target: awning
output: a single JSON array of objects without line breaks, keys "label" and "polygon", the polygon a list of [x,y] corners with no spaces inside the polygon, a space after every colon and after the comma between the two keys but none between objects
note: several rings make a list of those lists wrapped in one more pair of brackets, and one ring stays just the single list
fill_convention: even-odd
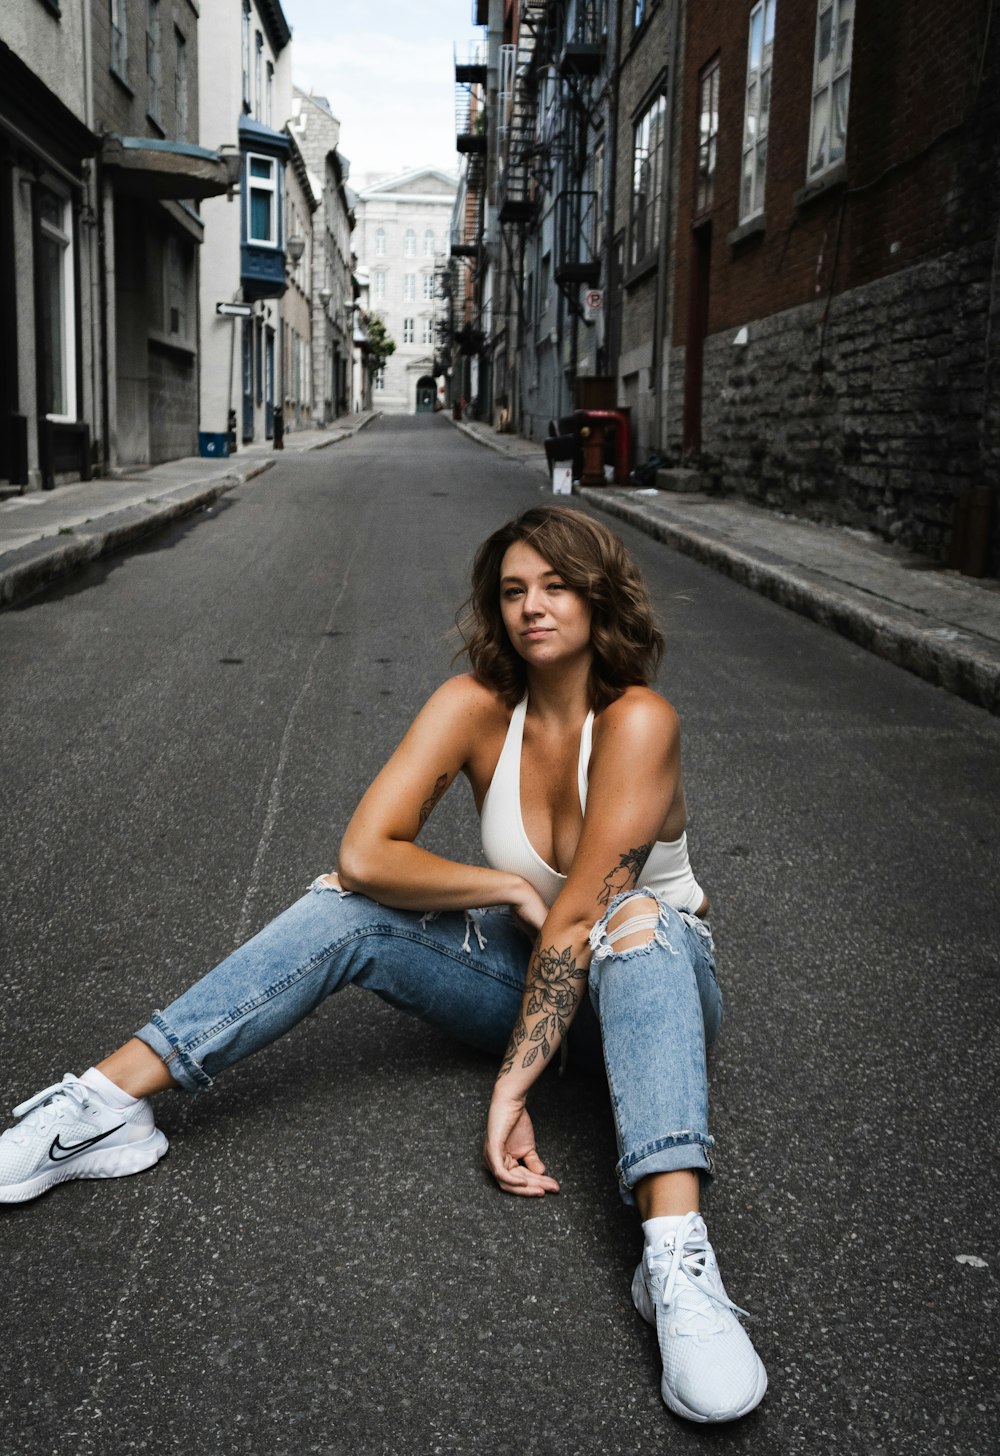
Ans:
[{"label": "awning", "polygon": [[102,155],[105,166],[116,170],[115,186],[119,190],[135,196],[195,200],[223,194],[229,190],[231,181],[227,165],[219,153],[187,143],[139,137],[122,137],[111,135],[105,138]]}]

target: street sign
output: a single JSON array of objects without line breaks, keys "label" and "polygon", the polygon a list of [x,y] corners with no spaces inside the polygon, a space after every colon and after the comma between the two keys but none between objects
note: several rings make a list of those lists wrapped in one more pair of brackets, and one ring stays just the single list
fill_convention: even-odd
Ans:
[{"label": "street sign", "polygon": [[600,290],[588,290],[585,295],[585,307],[592,312],[601,310],[603,306],[603,292]]},{"label": "street sign", "polygon": [[246,303],[218,302],[215,307],[218,315],[237,318],[252,318],[252,306]]}]

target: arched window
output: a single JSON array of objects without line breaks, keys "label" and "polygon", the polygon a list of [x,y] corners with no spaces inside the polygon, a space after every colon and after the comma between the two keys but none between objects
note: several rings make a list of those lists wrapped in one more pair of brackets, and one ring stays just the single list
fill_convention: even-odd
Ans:
[{"label": "arched window", "polygon": [[424,257],[433,257],[435,249],[435,241],[433,229],[427,228],[424,233],[423,246]]},{"label": "arched window", "polygon": [[384,228],[380,227],[375,231],[375,252],[376,256],[384,256],[386,251],[386,234]]},{"label": "arched window", "polygon": [[416,256],[416,235],[414,229],[407,229],[404,235],[404,257],[411,258]]}]

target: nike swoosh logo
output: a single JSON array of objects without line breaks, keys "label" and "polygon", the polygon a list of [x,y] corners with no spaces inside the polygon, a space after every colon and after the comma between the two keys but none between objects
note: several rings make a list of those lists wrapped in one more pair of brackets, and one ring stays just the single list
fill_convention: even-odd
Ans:
[{"label": "nike swoosh logo", "polygon": [[99,1135],[70,1146],[62,1144],[59,1136],[54,1140],[49,1150],[49,1158],[53,1161],[62,1161],[83,1151],[108,1137],[126,1124],[123,1123]]}]

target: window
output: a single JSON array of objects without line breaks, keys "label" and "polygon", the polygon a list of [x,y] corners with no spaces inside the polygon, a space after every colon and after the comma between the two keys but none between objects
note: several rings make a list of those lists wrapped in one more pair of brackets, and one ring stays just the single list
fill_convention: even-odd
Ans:
[{"label": "window", "polygon": [[408,258],[412,258],[416,256],[416,235],[413,229],[407,229],[404,235],[404,256]]},{"label": "window", "polygon": [[661,93],[653,101],[640,118],[634,129],[632,204],[631,219],[631,248],[630,261],[633,268],[655,256],[659,241],[661,220],[660,216],[663,185],[663,156],[666,119],[666,97]]},{"label": "window", "polygon": [[423,274],[423,299],[426,301],[433,301],[435,297],[435,282],[434,275],[430,273]]},{"label": "window", "polygon": [[402,341],[405,345],[414,343],[415,327],[415,322],[413,317],[403,318],[403,336]]},{"label": "window", "polygon": [[595,143],[592,156],[590,173],[591,189],[595,193],[596,204],[593,210],[593,228],[592,249],[595,257],[601,256],[603,248],[603,232],[605,219],[604,200],[604,179],[605,143],[603,137]]},{"label": "window", "polygon": [[695,212],[698,216],[713,207],[719,118],[720,59],[716,58],[702,70],[699,83],[698,153],[696,187]]},{"label": "window", "polygon": [[385,388],[385,368],[383,367],[375,371],[374,378],[374,389],[377,391],[383,391]]},{"label": "window", "polygon": [[809,177],[813,178],[844,158],[848,115],[850,74],[853,32],[854,0],[818,0],[818,7],[809,152]]},{"label": "window", "polygon": [[380,227],[376,230],[375,237],[375,254],[380,257],[385,255],[386,249],[386,234],[384,228]]},{"label": "window", "polygon": [[273,88],[274,66],[270,60],[266,64],[266,79],[264,113],[264,124],[270,127],[273,125],[272,117],[273,111]]},{"label": "window", "polygon": [[380,301],[384,300],[386,293],[386,273],[380,270],[374,274],[373,285],[373,295],[376,301]]},{"label": "window", "polygon": [[405,302],[415,301],[416,297],[416,275],[412,273],[408,273],[404,275],[404,282],[403,297]]},{"label": "window", "polygon": [[262,81],[262,67],[263,37],[260,31],[255,31],[254,77],[254,118],[260,122],[263,92]]},{"label": "window", "polygon": [[185,37],[175,29],[175,60],[174,83],[175,127],[176,137],[182,141],[187,140],[188,124],[188,100],[186,46]]},{"label": "window", "polygon": [[161,42],[160,19],[160,0],[147,0],[146,55],[146,63],[148,87],[148,99],[147,110],[149,117],[159,124],[161,113]]},{"label": "window", "polygon": [[424,257],[433,258],[435,250],[435,239],[433,230],[429,228],[425,230],[423,237],[423,253]]},{"label": "window", "polygon": [[38,269],[40,306],[40,346],[42,382],[42,408],[50,419],[71,420],[76,418],[76,368],[75,305],[71,208],[68,199],[43,185],[38,192],[39,220],[39,246]]},{"label": "window", "polygon": [[422,322],[421,342],[425,345],[433,344],[434,340],[434,320],[431,318],[425,318]]},{"label": "window", "polygon": [[273,246],[278,246],[278,237],[276,159],[248,154],[249,201],[247,237],[250,242]]},{"label": "window", "polygon": [[250,23],[251,9],[250,0],[243,0],[242,37],[242,78],[243,106],[244,112],[249,113],[251,108],[250,85]]},{"label": "window", "polygon": [[740,222],[763,212],[767,151],[767,142],[776,0],[759,0],[750,13],[741,188],[740,193]]},{"label": "window", "polygon": [[127,0],[110,0],[111,54],[111,70],[119,76],[122,80],[126,80],[127,60]]}]

